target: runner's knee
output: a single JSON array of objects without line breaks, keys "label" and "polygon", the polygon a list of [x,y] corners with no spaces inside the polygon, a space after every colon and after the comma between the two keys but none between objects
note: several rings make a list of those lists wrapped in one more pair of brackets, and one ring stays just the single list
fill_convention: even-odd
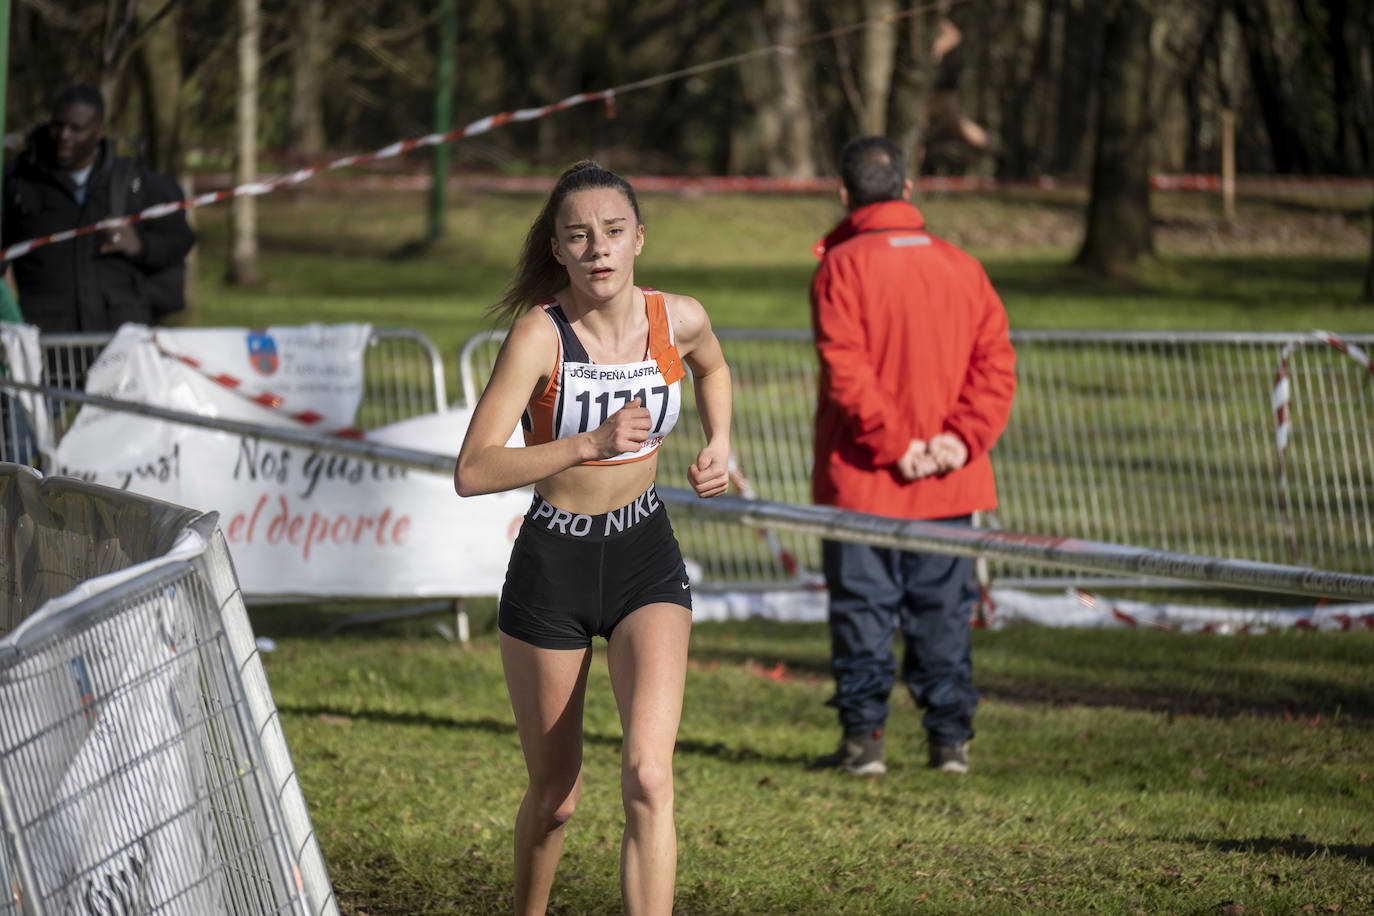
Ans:
[{"label": "runner's knee", "polygon": [[570,820],[578,805],[582,789],[580,772],[570,785],[564,780],[538,785],[532,783],[530,787],[530,797],[541,817],[547,824],[550,830],[559,828]]},{"label": "runner's knee", "polygon": [[624,803],[627,810],[633,806],[642,806],[652,810],[659,810],[672,807],[673,799],[673,775],[670,763],[656,764],[641,762],[636,764],[627,764],[622,773],[622,794]]}]

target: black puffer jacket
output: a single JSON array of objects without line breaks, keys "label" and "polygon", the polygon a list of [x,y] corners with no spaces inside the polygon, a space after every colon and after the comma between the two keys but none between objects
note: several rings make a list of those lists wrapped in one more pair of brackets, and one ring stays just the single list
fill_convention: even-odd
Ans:
[{"label": "black puffer jacket", "polygon": [[[121,231],[138,231],[143,250],[136,262],[120,254],[100,255],[96,232],[39,247],[11,262],[24,320],[45,332],[110,331],[127,322],[152,324],[155,318],[147,296],[146,273],[181,262],[197,239],[182,210],[171,215],[138,223]],[[4,180],[2,245],[6,246],[97,222],[110,215],[114,146],[108,139],[102,139],[88,182],[85,204],[78,203],[70,180],[49,166],[51,145],[46,127],[38,127],[30,136],[28,146]],[[122,215],[132,214],[158,203],[182,199],[176,183],[138,164],[131,169]]]}]

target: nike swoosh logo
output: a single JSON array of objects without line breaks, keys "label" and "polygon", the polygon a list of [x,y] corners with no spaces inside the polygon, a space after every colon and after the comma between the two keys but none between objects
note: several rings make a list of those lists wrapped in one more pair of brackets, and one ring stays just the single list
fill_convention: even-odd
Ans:
[{"label": "nike swoosh logo", "polygon": [[690,586],[690,582],[685,581],[681,584],[681,588],[685,590],[689,588]]}]

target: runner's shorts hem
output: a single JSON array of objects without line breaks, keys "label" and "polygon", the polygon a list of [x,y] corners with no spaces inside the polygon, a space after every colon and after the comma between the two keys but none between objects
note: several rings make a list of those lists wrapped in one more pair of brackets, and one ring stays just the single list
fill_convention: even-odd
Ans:
[{"label": "runner's shorts hem", "polygon": [[506,635],[545,649],[580,649],[589,646],[594,635],[608,638],[616,626],[631,613],[650,604],[667,603],[691,609],[691,590],[681,552],[664,507],[652,486],[629,504],[601,515],[575,514],[556,508],[536,493],[513,546],[499,605],[498,628]]}]

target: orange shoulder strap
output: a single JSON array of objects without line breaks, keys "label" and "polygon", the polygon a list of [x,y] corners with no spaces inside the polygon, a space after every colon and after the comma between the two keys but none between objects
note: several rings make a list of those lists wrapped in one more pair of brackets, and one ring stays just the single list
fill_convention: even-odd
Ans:
[{"label": "orange shoulder strap", "polygon": [[650,356],[655,360],[666,382],[672,384],[681,380],[685,375],[673,338],[670,320],[667,310],[665,297],[660,292],[646,292],[646,308],[649,325]]}]

